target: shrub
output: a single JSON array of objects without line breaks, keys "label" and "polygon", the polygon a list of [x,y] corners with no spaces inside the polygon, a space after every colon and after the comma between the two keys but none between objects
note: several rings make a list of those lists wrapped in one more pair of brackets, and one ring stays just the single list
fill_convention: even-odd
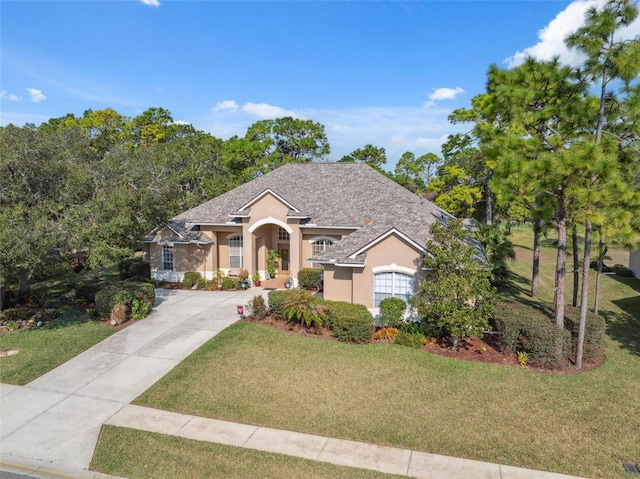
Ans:
[{"label": "shrub", "polygon": [[196,287],[199,289],[204,289],[207,285],[207,279],[203,277],[200,277],[196,282]]},{"label": "shrub", "polygon": [[392,297],[384,298],[380,303],[380,316],[379,320],[381,324],[389,327],[398,328],[403,324],[403,317],[407,306],[405,301],[400,298]]},{"label": "shrub", "polygon": [[143,319],[148,316],[151,311],[152,307],[151,303],[147,302],[143,302],[136,298],[133,300],[132,307],[132,319],[137,321]]},{"label": "shrub", "polygon": [[111,311],[110,318],[112,322],[115,322],[115,324],[120,324],[126,321],[127,307],[124,303],[118,303],[113,306]]},{"label": "shrub", "polygon": [[618,276],[625,277],[629,277],[633,279],[634,275],[633,271],[625,267],[621,267],[623,268],[617,268],[614,273]]},{"label": "shrub", "polygon": [[305,290],[295,289],[285,298],[282,304],[282,310],[286,318],[290,321],[300,322],[303,327],[322,326],[326,315],[327,307],[323,300],[314,296],[309,292]]},{"label": "shrub", "polygon": [[265,318],[268,312],[266,303],[261,295],[256,295],[247,303],[247,308],[249,312],[255,319],[259,321]]},{"label": "shrub", "polygon": [[565,329],[560,331],[551,320],[553,316],[551,308],[543,304],[530,302],[501,301],[495,311],[493,321],[494,326],[500,335],[498,341],[501,351],[507,353],[514,353],[518,351],[527,352],[530,363],[545,367],[558,368],[567,363],[571,353],[571,334]]},{"label": "shrub", "polygon": [[76,298],[81,298],[85,300],[89,303],[95,302],[95,297],[98,292],[103,286],[99,280],[94,279],[82,281],[77,283],[75,288],[76,290]]},{"label": "shrub", "polygon": [[338,301],[326,301],[329,307],[326,324],[331,331],[333,336],[342,342],[365,343],[369,343],[373,336],[374,330],[373,317],[364,305]]},{"label": "shrub", "polygon": [[239,287],[237,283],[233,278],[226,276],[222,278],[222,289],[225,290],[231,290],[238,289]]},{"label": "shrub", "polygon": [[378,340],[395,340],[398,333],[398,329],[394,327],[383,327],[376,331],[373,336],[373,339]]},{"label": "shrub", "polygon": [[270,291],[268,294],[268,298],[269,308],[273,317],[277,319],[286,319],[283,310],[282,305],[285,299],[291,294],[291,290],[279,290],[277,291]]},{"label": "shrub", "polygon": [[237,278],[240,282],[248,282],[249,274],[248,270],[243,268],[239,270]]},{"label": "shrub", "polygon": [[137,299],[140,303],[140,308],[151,310],[155,299],[155,290],[153,286],[144,282],[138,282],[127,281],[123,282],[115,282],[100,290],[95,297],[95,310],[99,317],[109,317],[114,306],[119,303],[125,304],[129,308],[133,308],[133,302]]},{"label": "shrub", "polygon": [[[598,358],[604,353],[605,347],[605,332],[606,326],[604,318],[588,311],[586,322],[583,355],[583,359],[588,360]],[[565,327],[571,334],[571,355],[575,357],[577,349],[579,322],[579,308],[568,306],[565,307]]]},{"label": "shrub", "polygon": [[197,272],[185,272],[182,282],[182,288],[190,289],[197,285],[198,281],[202,279],[201,273]]},{"label": "shrub", "polygon": [[119,275],[121,280],[129,279],[133,279],[142,281],[148,279],[150,276],[150,263],[144,261],[139,256],[134,258],[126,258],[120,261],[118,264]]},{"label": "shrub", "polygon": [[419,323],[405,323],[399,330],[395,340],[395,344],[406,346],[418,349],[421,349],[425,344],[424,340],[425,338],[424,331]]},{"label": "shrub", "polygon": [[304,268],[299,271],[298,276],[298,283],[301,288],[310,289],[321,289],[323,281],[323,270],[319,268]]}]

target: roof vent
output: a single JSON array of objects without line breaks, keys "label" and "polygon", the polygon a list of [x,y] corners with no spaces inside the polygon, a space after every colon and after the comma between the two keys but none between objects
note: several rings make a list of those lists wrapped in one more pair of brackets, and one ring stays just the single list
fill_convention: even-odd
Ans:
[{"label": "roof vent", "polygon": [[370,219],[365,219],[364,222],[363,222],[365,226],[370,224],[374,221]]}]

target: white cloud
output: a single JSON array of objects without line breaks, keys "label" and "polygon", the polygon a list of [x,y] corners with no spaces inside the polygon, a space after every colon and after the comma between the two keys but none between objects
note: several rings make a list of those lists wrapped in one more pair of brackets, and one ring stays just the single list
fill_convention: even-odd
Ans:
[{"label": "white cloud", "polygon": [[139,0],[144,4],[150,6],[158,7],[160,6],[160,2],[157,0]]},{"label": "white cloud", "polygon": [[428,101],[424,102],[423,107],[427,108],[428,107],[434,106],[436,101],[445,100],[454,100],[459,94],[464,93],[464,89],[460,87],[452,88],[443,87],[441,88],[433,88],[431,93],[428,97]]},{"label": "white cloud", "polygon": [[447,100],[452,100],[456,98],[460,94],[464,92],[463,88],[457,87],[455,88],[434,88],[432,93],[428,97],[430,101]]},{"label": "white cloud", "polygon": [[29,93],[31,101],[35,103],[46,100],[47,97],[43,94],[41,90],[33,88],[27,88],[27,92]]},{"label": "white cloud", "polygon": [[280,107],[267,104],[268,103],[257,103],[247,102],[242,107],[242,111],[248,114],[264,119],[272,119],[284,117],[288,117],[299,118],[299,115],[290,110],[286,110]]},{"label": "white cloud", "polygon": [[233,100],[227,100],[219,102],[211,108],[213,112],[218,112],[225,111],[236,112],[239,108],[238,104]]},{"label": "white cloud", "polygon": [[12,101],[21,101],[22,98],[14,94],[10,94],[8,93],[4,90],[0,91],[0,98]]},{"label": "white cloud", "polygon": [[[572,66],[577,66],[584,62],[584,57],[574,50],[569,50],[565,44],[565,38],[583,25],[586,11],[591,8],[600,9],[608,0],[575,0],[562,11],[545,27],[538,32],[539,43],[516,53],[504,61],[510,68],[520,64],[528,57],[533,57],[539,60],[550,60],[557,55],[562,63]],[[638,18],[631,25],[620,32],[620,39],[628,39],[640,34],[640,18]]]}]

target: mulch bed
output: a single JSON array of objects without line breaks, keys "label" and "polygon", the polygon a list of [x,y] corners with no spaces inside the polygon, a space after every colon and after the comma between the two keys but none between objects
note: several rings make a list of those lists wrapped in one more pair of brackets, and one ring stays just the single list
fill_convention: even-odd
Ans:
[{"label": "mulch bed", "polygon": [[[425,352],[447,357],[452,359],[504,365],[536,372],[555,374],[574,374],[590,371],[600,366],[605,359],[605,355],[593,361],[583,361],[582,369],[578,370],[572,362],[561,369],[552,369],[528,365],[522,368],[518,361],[517,354],[504,354],[498,349],[496,336],[488,334],[481,339],[474,336],[468,341],[460,341],[458,350],[454,350],[448,341],[443,340],[432,345],[426,345],[421,349]],[[238,321],[243,322],[251,322],[268,326],[288,334],[292,334],[304,337],[326,340],[337,341],[327,328],[302,328],[300,324],[277,319],[269,316],[259,322],[250,316]],[[373,340],[371,344],[392,344],[394,340]]]}]

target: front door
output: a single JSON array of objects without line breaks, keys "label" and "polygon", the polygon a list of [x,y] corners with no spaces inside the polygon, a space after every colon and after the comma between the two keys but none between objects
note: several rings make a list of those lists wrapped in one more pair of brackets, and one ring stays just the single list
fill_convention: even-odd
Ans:
[{"label": "front door", "polygon": [[282,273],[288,273],[289,269],[289,248],[285,248],[281,247],[279,249],[279,272]]}]

